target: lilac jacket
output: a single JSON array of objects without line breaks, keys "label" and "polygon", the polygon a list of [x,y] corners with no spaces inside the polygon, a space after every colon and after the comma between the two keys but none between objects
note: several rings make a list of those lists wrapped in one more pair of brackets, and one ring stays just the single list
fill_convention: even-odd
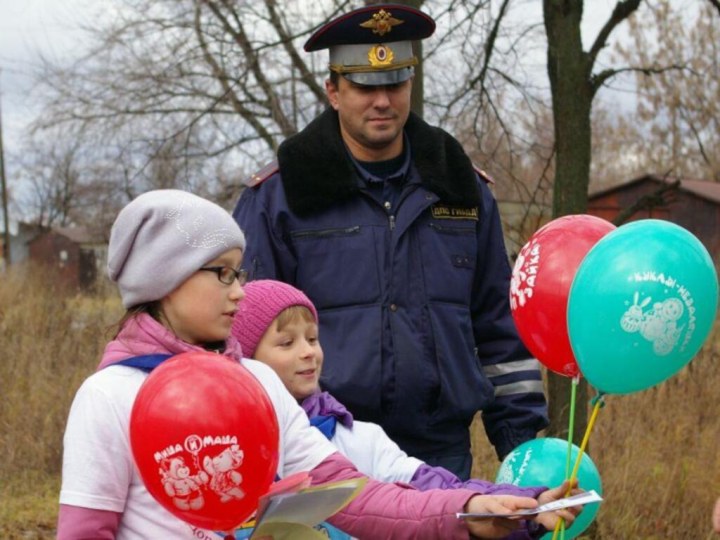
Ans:
[{"label": "lilac jacket", "polygon": [[[418,491],[412,487],[369,480],[362,492],[350,504],[328,521],[357,538],[434,539],[468,539],[469,533],[464,521],[457,519],[455,513],[461,511],[475,492],[465,489]],[[117,338],[108,344],[98,370],[131,356],[163,353],[177,354],[201,349],[180,340],[164,327],[147,315],[140,315],[127,323]],[[62,540],[74,538],[114,538],[119,521],[117,513],[65,505],[60,505],[57,538]],[[310,472],[315,484],[362,476],[346,458],[335,452]],[[231,337],[228,341],[224,354],[233,360],[241,361],[240,345]]]}]

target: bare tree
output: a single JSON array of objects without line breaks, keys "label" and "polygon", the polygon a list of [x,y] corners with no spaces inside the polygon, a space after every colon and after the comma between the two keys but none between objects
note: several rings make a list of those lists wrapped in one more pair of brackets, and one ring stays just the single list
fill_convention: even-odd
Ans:
[{"label": "bare tree", "polygon": [[[709,2],[693,10],[679,10],[668,0],[661,0],[649,10],[649,16],[631,20],[630,33],[632,40],[628,46],[618,47],[619,57],[628,64],[655,66],[655,74],[637,71],[638,99],[637,122],[645,128],[642,133],[642,154],[644,171],[659,173],[670,170],[674,176],[720,180],[720,27],[718,23],[719,12]],[[668,71],[661,68],[670,65],[679,65],[684,69]]]},{"label": "bare tree", "polygon": [[597,104],[593,107],[592,118],[592,144],[593,158],[591,164],[591,171],[589,188],[590,192],[602,190],[644,174],[648,171],[646,153],[647,145],[644,140],[643,129],[644,127],[635,114],[628,112],[624,115],[619,115],[607,105]]},{"label": "bare tree", "polygon": [[41,141],[34,139],[25,149],[27,158],[23,167],[25,179],[32,188],[22,203],[35,217],[35,223],[43,227],[72,225],[74,212],[81,203],[78,192],[81,181],[81,173],[79,163],[80,150],[77,141],[65,139],[52,139],[48,138]]},{"label": "bare tree", "polygon": [[[288,3],[281,10],[274,0],[259,2],[232,2],[228,0],[199,0],[180,2],[172,0],[124,0],[104,24],[86,28],[94,43],[89,53],[68,67],[45,61],[40,76],[48,103],[34,130],[73,125],[94,134],[96,146],[103,148],[104,158],[117,163],[117,175],[126,177],[116,185],[129,196],[148,187],[142,180],[154,159],[167,163],[172,154],[183,166],[176,178],[177,186],[196,187],[226,180],[237,188],[243,176],[269,159],[280,142],[314,117],[323,105],[324,94],[319,75],[326,68],[313,65],[314,57],[298,53],[298,46],[317,24],[346,7],[347,2],[328,2],[323,5]],[[225,185],[218,189],[229,195]]]}]

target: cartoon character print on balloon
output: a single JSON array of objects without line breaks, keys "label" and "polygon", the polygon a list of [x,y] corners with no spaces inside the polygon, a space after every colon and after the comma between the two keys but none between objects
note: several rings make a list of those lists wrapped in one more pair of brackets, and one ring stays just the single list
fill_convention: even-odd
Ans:
[{"label": "cartoon character print on balloon", "polygon": [[242,482],[242,476],[237,470],[242,464],[244,458],[244,454],[237,444],[233,444],[214,457],[205,456],[203,464],[205,469],[211,476],[210,487],[215,493],[219,495],[221,502],[226,502],[234,498],[241,499],[246,495],[240,486]]},{"label": "cartoon character print on balloon", "polygon": [[[660,272],[647,271],[634,273],[628,281],[638,283],[640,288],[650,283],[660,286],[660,290],[655,293],[655,298],[661,295],[666,297],[653,302],[653,296],[648,295],[640,301],[642,295],[640,291],[634,292],[633,303],[623,315],[620,326],[627,332],[639,332],[642,337],[652,344],[654,354],[661,356],[665,356],[669,354],[678,346],[681,336],[685,336],[679,347],[680,352],[692,340],[695,324],[695,316],[694,299],[687,287],[671,276]],[[646,312],[642,309],[649,306]]]},{"label": "cartoon character print on balloon", "polygon": [[174,505],[181,510],[196,510],[202,508],[205,502],[201,487],[204,484],[208,481],[208,476],[204,471],[200,471],[193,475],[190,474],[191,471],[181,456],[163,459],[160,464],[159,473],[162,478],[162,483],[166,493],[171,497]]},{"label": "cartoon character print on balloon", "polygon": [[681,301],[677,298],[668,298],[661,302],[654,303],[652,307],[646,311],[642,309],[652,302],[652,297],[646,297],[639,303],[640,292],[635,291],[633,303],[624,314],[620,322],[622,329],[629,333],[639,332],[647,340],[653,343],[653,351],[659,355],[668,355],[676,345],[685,326],[678,327],[677,322],[682,316],[685,310]]},{"label": "cartoon character print on balloon", "polygon": [[[205,504],[205,491],[210,490],[219,497],[220,502],[225,503],[234,499],[242,499],[246,492],[240,487],[244,478],[238,469],[243,465],[244,453],[234,436],[222,436],[218,437],[191,435],[181,444],[173,445],[154,454],[159,466],[158,470],[165,492],[171,499],[174,506],[181,510],[200,510]],[[192,454],[193,466],[187,464],[182,454],[186,452]],[[203,457],[202,468],[200,464],[199,455],[205,449],[210,449],[209,453]],[[219,451],[221,445],[227,446]]]}]

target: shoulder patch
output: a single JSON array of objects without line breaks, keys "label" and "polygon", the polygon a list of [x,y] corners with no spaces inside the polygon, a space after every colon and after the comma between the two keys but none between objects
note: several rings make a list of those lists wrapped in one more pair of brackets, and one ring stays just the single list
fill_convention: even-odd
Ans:
[{"label": "shoulder patch", "polygon": [[279,167],[277,159],[275,159],[257,171],[252,174],[243,181],[243,184],[248,187],[254,187],[260,184],[279,170]]},{"label": "shoulder patch", "polygon": [[474,164],[473,163],[473,168],[475,171],[485,183],[490,184],[495,184],[495,182],[493,178],[486,172],[482,169],[481,169]]}]

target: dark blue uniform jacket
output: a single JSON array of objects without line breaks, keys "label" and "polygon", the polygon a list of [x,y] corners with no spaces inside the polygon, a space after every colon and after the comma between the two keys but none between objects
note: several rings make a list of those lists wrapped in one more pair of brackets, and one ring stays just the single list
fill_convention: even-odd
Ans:
[{"label": "dark blue uniform jacket", "polygon": [[459,454],[469,451],[468,425],[480,409],[488,436],[501,457],[548,425],[539,364],[531,358],[518,337],[510,314],[508,296],[510,272],[496,202],[456,140],[411,114],[405,132],[413,156],[396,208],[389,208],[369,192],[340,139],[335,111],[327,110],[302,132],[282,144],[278,153],[280,170],[258,176],[254,186],[245,189],[233,214],[249,240],[244,262],[252,279],[271,278],[291,283],[305,292],[318,308],[325,360],[321,385],[345,404],[357,419],[380,423],[402,448],[416,457]]}]

